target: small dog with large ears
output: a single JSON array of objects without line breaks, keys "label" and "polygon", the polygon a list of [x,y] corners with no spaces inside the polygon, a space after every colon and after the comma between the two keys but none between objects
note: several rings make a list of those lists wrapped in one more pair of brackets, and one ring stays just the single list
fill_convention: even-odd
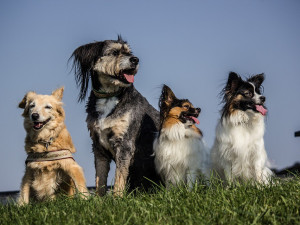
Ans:
[{"label": "small dog with large ears", "polygon": [[154,142],[155,162],[156,169],[167,187],[171,185],[177,185],[181,183],[185,183],[191,188],[200,177],[207,174],[207,163],[208,155],[206,146],[204,142],[201,130],[194,125],[199,123],[198,117],[201,110],[200,108],[195,108],[188,99],[178,99],[173,92],[168,86],[164,85],[162,91],[159,103],[160,111],[160,129],[157,137]]},{"label": "small dog with large ears", "polygon": [[254,181],[265,184],[269,183],[272,173],[268,166],[268,162],[267,155],[264,144],[264,137],[265,125],[264,121],[267,110],[265,104],[266,97],[262,95],[262,84],[265,78],[264,74],[259,74],[250,77],[245,81],[237,73],[230,72],[227,83],[222,92],[224,105],[221,114],[221,118],[218,123],[216,130],[216,136],[214,144],[211,151],[211,156],[212,168],[218,175],[221,179],[227,182],[238,181]]}]

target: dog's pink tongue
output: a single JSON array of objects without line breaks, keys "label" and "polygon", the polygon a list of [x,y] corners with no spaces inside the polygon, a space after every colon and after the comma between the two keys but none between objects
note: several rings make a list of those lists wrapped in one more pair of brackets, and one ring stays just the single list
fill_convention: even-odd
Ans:
[{"label": "dog's pink tongue", "polygon": [[133,83],[134,81],[134,75],[123,74],[125,78],[129,83]]},{"label": "dog's pink tongue", "polygon": [[190,117],[195,123],[199,124],[199,120],[195,117],[191,116]]},{"label": "dog's pink tongue", "polygon": [[43,124],[44,123],[36,122],[38,123],[34,123],[34,127],[36,128],[40,128]]},{"label": "dog's pink tongue", "polygon": [[265,116],[267,112],[267,108],[266,110],[262,105],[254,105],[256,106],[256,110],[262,114],[264,116]]}]

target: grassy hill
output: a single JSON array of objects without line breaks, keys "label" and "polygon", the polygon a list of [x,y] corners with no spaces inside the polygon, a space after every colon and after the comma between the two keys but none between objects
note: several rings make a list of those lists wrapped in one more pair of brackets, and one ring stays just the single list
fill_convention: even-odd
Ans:
[{"label": "grassy hill", "polygon": [[209,187],[201,185],[196,186],[190,191],[184,186],[168,190],[160,187],[152,194],[139,193],[135,194],[127,194],[122,198],[115,198],[109,195],[102,198],[94,196],[87,200],[82,200],[78,198],[69,199],[63,196],[56,200],[40,203],[35,203],[25,206],[19,207],[14,204],[0,205],[0,224],[110,224],[210,224],[300,224],[300,177],[294,179],[284,180],[277,180],[271,185],[266,187],[247,184],[232,186],[224,188],[215,180]]}]

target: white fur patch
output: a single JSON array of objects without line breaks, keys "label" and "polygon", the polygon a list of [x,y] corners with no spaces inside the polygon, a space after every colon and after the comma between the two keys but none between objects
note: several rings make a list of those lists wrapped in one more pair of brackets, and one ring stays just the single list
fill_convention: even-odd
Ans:
[{"label": "white fur patch", "polygon": [[159,137],[154,140],[155,164],[156,169],[163,179],[165,181],[166,185],[171,184],[175,185],[179,182],[186,182],[191,187],[195,181],[200,174],[206,174],[207,164],[207,155],[205,143],[203,142],[202,137],[191,128],[187,128],[181,123],[177,123],[171,127],[162,129]]},{"label": "white fur patch", "polygon": [[119,101],[117,97],[113,97],[109,98],[97,99],[96,106],[96,111],[101,113],[100,119],[106,118],[109,113],[113,110],[118,103]]},{"label": "white fur patch", "polygon": [[235,179],[249,180],[250,179],[263,183],[267,183],[272,174],[271,170],[267,167],[268,162],[263,139],[265,127],[264,124],[264,118],[261,114],[253,112],[251,109],[244,112],[240,111],[228,117],[222,118],[219,122],[216,129],[216,136],[214,144],[211,151],[211,155],[212,169],[216,171],[222,179],[231,181]]},{"label": "white fur patch", "polygon": [[112,154],[115,155],[115,153],[113,149],[112,149],[108,139],[107,138],[109,132],[113,131],[115,136],[118,136],[120,139],[127,131],[129,126],[130,120],[131,111],[129,111],[125,113],[121,116],[117,118],[110,118],[110,116],[108,116],[116,106],[119,102],[118,98],[114,97],[110,97],[112,98],[102,99],[98,99],[96,103],[96,111],[100,113],[100,115],[96,124],[95,125],[94,129],[97,129],[99,136],[99,141],[104,148],[111,151]]},{"label": "white fur patch", "polygon": [[260,97],[263,95],[258,94],[255,90],[255,85],[253,83],[249,82],[253,87],[254,89],[254,94],[253,98],[255,103],[257,104],[261,104],[261,102]]}]

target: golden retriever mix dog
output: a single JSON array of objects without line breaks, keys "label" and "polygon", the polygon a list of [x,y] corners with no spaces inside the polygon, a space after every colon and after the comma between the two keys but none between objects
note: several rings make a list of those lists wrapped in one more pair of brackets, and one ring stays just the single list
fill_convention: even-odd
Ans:
[{"label": "golden retriever mix dog", "polygon": [[64,124],[65,114],[63,109],[61,100],[63,95],[64,88],[62,87],[52,92],[52,95],[39,95],[34,92],[28,92],[19,104],[20,108],[25,109],[22,115],[24,118],[24,127],[27,134],[25,140],[25,150],[27,154],[25,174],[22,181],[19,200],[19,204],[25,204],[32,200],[40,201],[48,199],[53,199],[57,193],[61,192],[70,195],[74,195],[77,191],[81,193],[80,196],[88,196],[88,191],[86,187],[84,175],[82,168],[76,163],[72,155],[76,151],[72,142],[71,137]]}]

